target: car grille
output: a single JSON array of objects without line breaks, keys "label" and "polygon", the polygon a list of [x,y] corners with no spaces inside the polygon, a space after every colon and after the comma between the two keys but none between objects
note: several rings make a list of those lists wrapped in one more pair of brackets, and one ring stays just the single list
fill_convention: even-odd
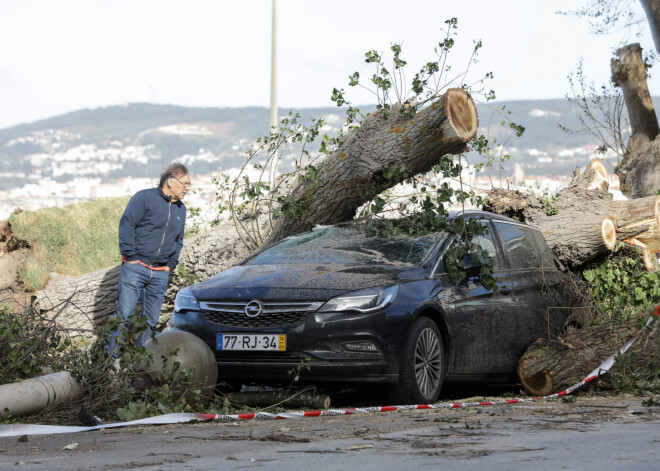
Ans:
[{"label": "car grille", "polygon": [[243,302],[201,302],[202,315],[208,322],[231,327],[255,328],[285,326],[303,321],[312,312],[316,311],[323,303],[319,302],[267,302],[262,304],[263,308],[260,314],[254,317],[248,317],[245,311],[247,303]]}]

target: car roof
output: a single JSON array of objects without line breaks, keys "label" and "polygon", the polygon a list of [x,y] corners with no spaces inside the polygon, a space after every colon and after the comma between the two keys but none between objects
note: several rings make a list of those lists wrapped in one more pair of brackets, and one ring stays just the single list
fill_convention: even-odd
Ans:
[{"label": "car roof", "polygon": [[481,218],[491,220],[498,220],[522,225],[536,229],[535,227],[529,225],[508,217],[499,214],[486,211],[483,210],[469,209],[454,212],[450,212],[450,219],[452,219],[463,216],[467,217],[476,218]]}]

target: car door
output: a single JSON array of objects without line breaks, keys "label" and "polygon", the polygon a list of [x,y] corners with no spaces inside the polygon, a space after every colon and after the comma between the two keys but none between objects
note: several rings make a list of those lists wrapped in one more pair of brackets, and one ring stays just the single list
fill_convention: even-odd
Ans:
[{"label": "car door", "polygon": [[514,336],[512,361],[517,362],[529,345],[541,337],[547,337],[556,330],[560,313],[551,308],[557,305],[556,291],[561,279],[548,250],[541,251],[538,236],[542,237],[539,231],[531,227],[507,221],[495,221],[495,226],[503,247],[506,260],[510,270],[512,293],[516,301],[512,308],[511,328]]},{"label": "car door", "polygon": [[555,257],[545,240],[540,230],[531,229],[536,243],[541,260],[540,272],[543,279],[541,289],[530,292],[532,305],[541,305],[545,310],[547,325],[542,329],[538,336],[554,337],[560,334],[566,319],[571,310],[571,306],[577,304],[577,299],[571,299],[571,296],[576,294],[573,287],[567,281],[566,275],[560,271],[555,263]]},{"label": "car door", "polygon": [[[514,302],[511,283],[499,243],[494,234],[492,225],[486,221],[482,221],[488,228],[488,233],[482,236],[475,236],[473,240],[481,245],[489,254],[493,260],[494,269],[493,274],[497,284],[498,290],[484,288],[477,277],[471,277],[458,284],[445,280],[452,294],[450,302],[445,302],[444,307],[451,330],[451,351],[448,370],[448,374],[464,376],[491,374],[511,374],[508,344],[507,326]],[[439,297],[446,295],[447,289],[442,293]],[[452,243],[461,243],[457,239]]]}]

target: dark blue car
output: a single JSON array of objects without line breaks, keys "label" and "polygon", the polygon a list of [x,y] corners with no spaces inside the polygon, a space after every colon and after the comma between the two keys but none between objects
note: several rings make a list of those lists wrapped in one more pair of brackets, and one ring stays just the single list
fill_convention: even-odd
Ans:
[{"label": "dark blue car", "polygon": [[190,332],[202,338],[214,350],[221,380],[231,384],[290,384],[292,377],[291,371],[302,365],[301,382],[383,383],[393,401],[400,403],[430,403],[438,399],[444,381],[515,381],[517,363],[527,347],[538,338],[560,334],[572,301],[552,253],[539,230],[490,213],[473,211],[463,215],[479,219],[488,228],[487,234],[476,239],[493,259],[497,290],[486,290],[475,277],[479,267],[470,267],[467,279],[457,285],[444,270],[443,255],[455,240],[444,232],[417,238],[383,238],[371,236],[353,225],[326,226],[301,235],[290,237],[201,283],[180,290],[176,298],[172,327]]}]

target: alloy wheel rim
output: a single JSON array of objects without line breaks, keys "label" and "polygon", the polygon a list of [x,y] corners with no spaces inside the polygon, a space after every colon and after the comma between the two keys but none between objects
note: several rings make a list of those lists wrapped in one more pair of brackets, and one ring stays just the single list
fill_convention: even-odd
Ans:
[{"label": "alloy wheel rim", "polygon": [[418,339],[415,351],[415,372],[417,384],[420,391],[425,397],[430,399],[437,389],[440,383],[442,370],[442,352],[440,342],[435,332],[431,328],[426,328],[421,333]]}]

